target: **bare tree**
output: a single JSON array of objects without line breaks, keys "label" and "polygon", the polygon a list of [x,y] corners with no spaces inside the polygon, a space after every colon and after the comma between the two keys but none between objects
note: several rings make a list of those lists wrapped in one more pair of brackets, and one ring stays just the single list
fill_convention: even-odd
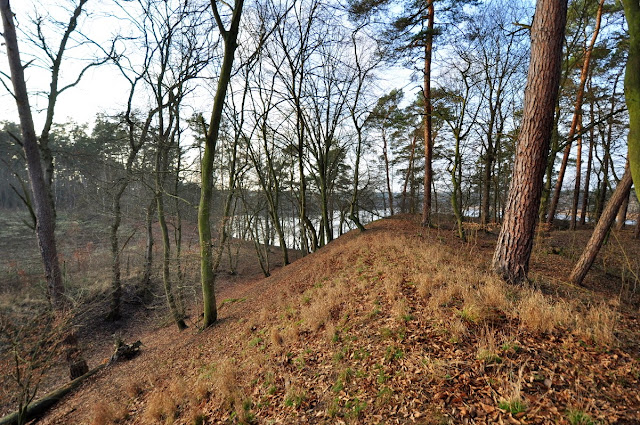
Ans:
[{"label": "bare tree", "polygon": [[200,242],[201,272],[201,279],[203,295],[204,327],[210,326],[217,321],[217,309],[215,295],[215,276],[212,252],[210,218],[210,213],[213,190],[213,165],[219,133],[227,87],[229,83],[236,49],[240,22],[244,0],[235,0],[231,13],[229,29],[226,29],[217,6],[217,2],[212,0],[211,5],[216,23],[224,42],[224,55],[220,73],[209,125],[207,131],[201,165],[201,194],[198,215],[198,225]]},{"label": "bare tree", "polygon": [[358,38],[358,32],[362,31],[362,26],[354,30],[351,35],[352,48],[354,49],[355,72],[354,76],[356,80],[352,99],[348,101],[347,106],[356,135],[355,161],[354,168],[353,187],[351,199],[349,206],[349,217],[360,231],[364,232],[365,228],[360,219],[359,206],[360,164],[363,154],[364,142],[364,133],[366,126],[370,124],[371,114],[369,108],[364,104],[367,85],[369,78],[379,62],[375,55],[365,56],[360,50],[360,44]]},{"label": "bare tree", "polygon": [[36,219],[36,232],[48,287],[48,294],[55,309],[63,309],[65,305],[64,289],[55,240],[55,216],[41,163],[41,157],[38,147],[24,74],[24,68],[21,62],[12,11],[8,0],[1,0],[0,5],[4,30],[3,34],[7,51],[13,87],[13,94],[19,112],[22,135],[22,143],[26,158]]}]

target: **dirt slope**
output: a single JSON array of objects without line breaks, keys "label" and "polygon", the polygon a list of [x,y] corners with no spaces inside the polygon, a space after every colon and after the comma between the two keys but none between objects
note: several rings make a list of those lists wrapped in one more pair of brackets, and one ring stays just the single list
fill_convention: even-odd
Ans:
[{"label": "dirt slope", "polygon": [[214,327],[200,332],[194,327],[180,334],[171,325],[143,335],[143,353],[133,360],[111,366],[56,407],[41,422],[45,424],[171,423],[186,424],[233,423],[572,423],[640,424],[640,361],[637,308],[627,303],[633,296],[620,297],[619,280],[598,271],[589,283],[597,292],[565,285],[560,279],[567,274],[572,259],[554,254],[552,239],[539,241],[532,273],[542,292],[504,286],[486,270],[496,236],[472,231],[469,242],[461,242],[447,229],[422,229],[410,216],[373,222],[363,235],[352,231],[322,249],[274,273],[271,277],[226,287],[218,296],[221,321]]}]

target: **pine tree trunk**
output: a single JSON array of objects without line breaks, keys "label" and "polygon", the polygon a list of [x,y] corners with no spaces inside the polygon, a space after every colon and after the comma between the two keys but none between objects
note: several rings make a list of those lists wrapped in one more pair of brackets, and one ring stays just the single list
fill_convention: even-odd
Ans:
[{"label": "pine tree trunk", "polygon": [[553,196],[547,217],[547,223],[552,224],[555,217],[563,182],[564,176],[566,169],[571,148],[572,140],[578,127],[581,116],[581,112],[584,94],[584,90],[587,80],[591,55],[599,33],[604,2],[604,0],[600,0],[597,12],[595,28],[589,45],[586,49],[581,72],[580,81],[577,94],[572,121],[567,138],[567,144],[563,158],[562,164],[559,172]]},{"label": "pine tree trunk", "polygon": [[[555,105],[553,130],[551,138],[550,155],[548,155],[545,173],[545,180],[542,193],[539,211],[539,221],[541,222],[545,221],[549,203],[549,199],[551,195],[553,173],[556,156],[560,152],[558,124],[560,115],[560,97],[559,95]],[[564,78],[566,81],[566,76]]]},{"label": "pine tree trunk", "polygon": [[[590,181],[593,157],[594,141],[595,134],[594,133],[594,127],[591,127],[590,132],[589,151],[586,171],[585,176],[585,180],[581,213],[580,220],[580,224],[583,225],[586,223],[586,215],[588,210],[589,204]],[[594,119],[593,102],[590,102],[590,116],[592,123]]]},{"label": "pine tree trunk", "polygon": [[632,183],[631,172],[627,169],[603,212],[580,258],[574,267],[569,279],[574,284],[581,285],[586,275],[593,263],[612,224],[621,205],[626,197],[628,197]]},{"label": "pine tree trunk", "polygon": [[582,142],[583,142],[581,133],[582,127],[582,118],[580,115],[578,123],[578,128],[577,128],[579,135],[576,142],[577,147],[576,160],[576,173],[574,190],[572,208],[570,221],[570,230],[576,230],[576,227],[578,211],[579,197],[581,189],[581,174],[582,152]]},{"label": "pine tree trunk", "polygon": [[616,230],[622,230],[625,228],[627,216],[629,201],[631,191],[630,191],[626,198],[624,198],[623,202],[619,209],[616,219]]},{"label": "pine tree trunk", "polygon": [[538,0],[531,32],[531,58],[529,66],[521,131],[518,139],[515,162],[505,214],[493,259],[493,269],[507,282],[516,284],[524,282],[527,276],[541,196],[543,179],[554,119],[555,104],[558,93],[564,31],[566,22],[567,0]]}]

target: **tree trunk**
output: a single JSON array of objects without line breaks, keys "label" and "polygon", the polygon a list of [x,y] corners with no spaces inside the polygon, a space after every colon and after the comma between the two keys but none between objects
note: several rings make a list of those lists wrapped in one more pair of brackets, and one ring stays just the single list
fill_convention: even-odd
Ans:
[{"label": "tree trunk", "polygon": [[518,141],[512,179],[504,218],[493,259],[493,268],[505,281],[516,284],[524,282],[527,276],[542,188],[542,183],[553,125],[555,104],[558,91],[564,29],[566,22],[567,0],[538,0],[531,32],[531,54],[521,130]]},{"label": "tree trunk", "polygon": [[423,87],[425,104],[424,107],[424,141],[425,159],[424,182],[424,193],[422,213],[422,226],[426,227],[431,225],[431,202],[432,168],[433,145],[432,134],[432,116],[431,93],[431,68],[433,40],[434,18],[435,17],[433,1],[429,3],[427,14],[427,30],[425,34],[425,50]]},{"label": "tree trunk", "polygon": [[581,115],[581,111],[584,94],[584,89],[586,84],[591,56],[600,28],[604,0],[600,0],[597,12],[594,31],[589,45],[586,49],[581,72],[580,81],[577,94],[572,121],[567,138],[567,144],[558,176],[552,200],[547,217],[547,223],[552,224],[554,219],[562,187],[565,172],[571,148],[572,140],[576,132]]},{"label": "tree trunk", "polygon": [[[585,180],[583,196],[583,200],[580,219],[580,224],[583,225],[586,223],[586,216],[589,205],[590,180],[593,157],[594,141],[595,134],[594,133],[594,127],[591,127],[590,132],[589,150]],[[593,123],[594,118],[593,101],[590,101],[590,118]]]},{"label": "tree trunk", "polygon": [[539,222],[546,220],[546,215],[548,208],[551,192],[553,173],[555,163],[555,159],[560,150],[559,143],[559,133],[558,126],[560,114],[560,97],[559,95],[555,105],[554,116],[554,121],[551,139],[550,154],[548,155],[545,173],[545,181],[541,197],[541,201],[539,211]]},{"label": "tree trunk", "polygon": [[[483,172],[481,201],[480,222],[481,226],[486,226],[489,222],[491,199],[490,201],[492,171],[493,167],[493,150],[492,141],[488,140],[487,145],[487,149],[485,153],[484,169]],[[492,136],[488,136],[489,139]]]},{"label": "tree trunk", "polygon": [[576,142],[577,147],[576,160],[576,173],[574,190],[572,208],[570,221],[570,230],[576,230],[577,217],[578,213],[578,209],[579,197],[581,189],[581,173],[582,151],[582,142],[583,142],[581,133],[582,127],[582,117],[580,116],[578,121],[578,125],[577,129],[579,133]]},{"label": "tree trunk", "polygon": [[[407,202],[407,189],[411,180],[412,182],[414,177],[413,175],[415,151],[417,136],[418,135],[414,134],[412,140],[411,146],[410,155],[404,181],[402,193],[402,198],[401,211],[406,214],[407,210],[406,204]],[[413,199],[410,203],[413,205]]]},{"label": "tree trunk", "polygon": [[323,240],[327,241],[321,244],[321,246],[332,241],[333,239],[333,218],[329,211],[329,189],[326,175],[324,171],[325,167],[321,165],[319,175],[320,185],[321,215],[323,225],[324,229],[324,235]]},{"label": "tree trunk", "polygon": [[382,133],[383,147],[383,155],[385,167],[385,173],[387,190],[389,206],[390,215],[393,216],[394,214],[393,199],[393,192],[391,184],[391,180],[390,163],[388,153],[388,143],[386,135],[386,130],[383,125]]},{"label": "tree trunk", "polygon": [[640,71],[640,5],[639,1],[627,0],[623,2],[628,27],[629,39],[629,48],[625,76],[625,96],[629,117],[629,125],[628,142],[630,167],[635,185],[635,190],[640,200]]},{"label": "tree trunk", "polygon": [[498,98],[498,105],[489,105],[490,115],[487,132],[487,142],[483,168],[481,201],[480,222],[481,226],[485,226],[489,223],[491,199],[490,200],[491,190],[491,185],[495,156],[493,137],[494,126],[495,126],[497,114],[496,108],[500,106],[500,99]]},{"label": "tree trunk", "polygon": [[[27,162],[27,169],[31,185],[36,221],[36,231],[40,252],[44,267],[49,299],[54,309],[59,313],[64,312],[68,306],[58,258],[55,236],[55,219],[53,207],[50,201],[44,176],[28,96],[24,75],[24,69],[21,62],[13,16],[8,0],[0,0],[0,13],[2,17],[5,43],[17,109],[19,114],[21,130],[23,138],[22,142]],[[86,371],[87,365],[78,346],[73,332],[66,335],[71,343],[68,348],[71,356],[67,358],[71,376],[73,380],[74,373],[80,370]]]},{"label": "tree trunk", "polygon": [[118,232],[121,221],[121,198],[128,184],[129,175],[120,184],[114,197],[113,204],[113,208],[114,220],[111,226],[111,232],[110,236],[112,263],[111,303],[110,310],[107,316],[107,321],[114,321],[120,319],[121,315],[120,309],[121,305],[122,285],[121,287],[120,253]]},{"label": "tree trunk", "polygon": [[165,140],[160,140],[158,144],[156,156],[156,161],[155,194],[158,219],[160,226],[163,244],[163,260],[162,271],[165,294],[170,311],[175,322],[179,330],[183,330],[187,328],[183,318],[178,309],[173,292],[170,270],[170,262],[171,258],[169,233],[164,208],[164,187],[163,189],[164,178],[168,171],[168,152],[169,148]]},{"label": "tree trunk", "polygon": [[213,187],[213,164],[227,88],[230,80],[235,51],[237,47],[237,39],[241,14],[244,0],[235,0],[230,29],[225,30],[217,9],[216,2],[212,1],[211,5],[218,28],[224,39],[224,55],[212,110],[209,128],[206,135],[205,146],[201,166],[201,194],[198,212],[198,223],[200,246],[201,270],[201,280],[203,296],[204,322],[203,326],[208,327],[217,321],[217,309],[215,295],[215,275],[213,264],[211,240],[210,215]]},{"label": "tree trunk", "polygon": [[175,178],[174,183],[175,218],[174,241],[176,248],[175,260],[176,264],[175,265],[177,272],[178,311],[181,317],[186,317],[186,306],[184,286],[185,277],[182,262],[182,217],[181,213],[179,192],[180,186],[180,176],[182,161],[182,157],[183,153],[180,147],[180,143],[179,139],[176,145],[178,150],[176,162]]},{"label": "tree trunk", "polygon": [[142,277],[139,291],[142,295],[147,296],[151,293],[151,280],[153,260],[153,247],[154,243],[153,230],[153,218],[156,206],[155,196],[150,202],[146,210],[145,221],[146,239],[146,243]]},{"label": "tree trunk", "polygon": [[459,128],[455,132],[455,149],[453,165],[451,172],[451,176],[453,188],[451,199],[451,203],[455,218],[459,238],[465,242],[466,238],[463,225],[463,218],[461,208],[462,197],[461,190],[461,181],[458,174],[461,169],[462,164],[461,163],[460,145]]},{"label": "tree trunk", "polygon": [[0,11],[2,15],[5,42],[16,103],[20,119],[23,147],[25,154],[33,198],[33,202],[36,216],[36,231],[41,257],[43,262],[50,301],[56,310],[63,309],[65,305],[64,287],[57,252],[54,227],[54,212],[49,201],[48,193],[42,167],[24,76],[24,69],[21,62],[13,16],[8,0],[0,0]]},{"label": "tree trunk", "polygon": [[362,144],[362,127],[358,125],[355,115],[352,112],[352,119],[356,128],[357,134],[357,142],[355,156],[354,172],[353,191],[351,201],[349,207],[349,218],[356,226],[360,232],[364,232],[365,228],[362,224],[359,218],[358,198],[359,192],[359,174]]},{"label": "tree trunk", "polygon": [[[617,85],[619,80],[619,75],[617,75],[613,86],[613,92],[611,95],[611,99],[610,112],[607,119],[607,131],[606,136],[603,130],[601,131],[602,143],[603,143],[604,155],[602,166],[603,173],[602,184],[596,204],[596,211],[595,216],[596,220],[599,220],[606,202],[606,196],[609,185],[609,166],[611,163],[611,144],[613,136],[614,112],[615,110],[616,94]],[[625,87],[625,92],[627,91]]]},{"label": "tree trunk", "polygon": [[624,198],[623,202],[619,209],[616,219],[616,230],[622,230],[625,228],[627,216],[630,195],[631,191],[630,191],[626,198]]},{"label": "tree trunk", "polygon": [[580,258],[574,267],[569,279],[574,284],[581,285],[586,275],[593,263],[612,224],[621,205],[626,197],[628,197],[632,183],[631,172],[627,169],[624,174],[601,216]]}]

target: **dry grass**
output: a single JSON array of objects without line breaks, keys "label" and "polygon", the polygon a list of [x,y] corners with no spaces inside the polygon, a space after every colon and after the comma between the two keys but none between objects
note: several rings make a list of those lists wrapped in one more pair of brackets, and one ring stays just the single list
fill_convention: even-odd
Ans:
[{"label": "dry grass", "polygon": [[126,384],[124,389],[126,394],[132,399],[137,397],[143,393],[144,389],[144,385],[140,382],[136,380],[131,380]]},{"label": "dry grass", "polygon": [[169,422],[173,420],[178,408],[166,391],[155,391],[150,396],[146,404],[146,409],[143,418],[150,422],[155,423],[163,421]]},{"label": "dry grass", "polygon": [[396,299],[391,308],[391,313],[395,320],[399,323],[403,323],[411,318],[409,306],[407,300],[403,297],[399,297],[401,298]]},{"label": "dry grass", "polygon": [[487,326],[485,326],[482,331],[478,339],[477,346],[477,358],[482,361],[489,364],[494,363],[500,363],[501,359],[499,353],[499,349],[494,329],[491,329]]},{"label": "dry grass", "polygon": [[270,335],[272,344],[276,347],[280,347],[283,345],[284,341],[279,329],[276,327],[272,327]]},{"label": "dry grass", "polygon": [[171,380],[166,388],[160,388],[155,390],[151,395],[148,401],[144,417],[148,420],[154,422],[161,422],[172,423],[174,419],[179,416],[181,409],[189,405],[195,393],[189,388],[184,380],[180,377],[176,377]]},{"label": "dry grass", "polygon": [[509,300],[508,295],[509,290],[503,282],[495,278],[489,276],[484,279],[484,282],[479,285],[475,291],[473,291],[469,301],[481,306],[482,314],[483,318],[491,318],[497,312],[508,312],[513,311],[513,303]]},{"label": "dry grass", "polygon": [[300,328],[299,324],[295,323],[291,323],[283,329],[283,338],[286,343],[290,344],[294,343],[298,341],[300,336]]},{"label": "dry grass", "polygon": [[213,387],[218,400],[229,408],[233,407],[234,403],[243,398],[239,386],[237,364],[231,359],[226,359],[216,366],[212,379]]},{"label": "dry grass", "polygon": [[[234,330],[233,336],[208,352],[209,373],[200,375],[191,389],[173,381],[146,394],[148,400],[143,420],[150,422],[163,421],[185,423],[252,423],[256,417],[258,423],[378,423],[381,419],[401,423],[432,421],[423,412],[451,423],[464,423],[459,408],[472,406],[480,399],[492,416],[477,420],[481,423],[496,423],[509,420],[526,409],[527,418],[545,410],[546,416],[535,423],[553,423],[550,405],[561,415],[566,411],[564,404],[555,404],[560,397],[575,399],[578,392],[603,390],[586,382],[549,392],[547,383],[561,375],[563,382],[571,381],[570,366],[594,360],[588,350],[607,357],[600,348],[589,343],[610,345],[614,341],[618,315],[616,305],[588,304],[584,297],[572,299],[561,293],[528,289],[506,285],[487,270],[485,262],[477,252],[485,244],[478,233],[472,245],[438,236],[441,231],[401,225],[396,232],[390,219],[386,228],[338,239],[301,262],[284,268],[268,281],[269,297],[262,293],[247,298],[246,309],[254,302],[264,302],[250,315],[240,315],[212,330],[219,336],[228,325]],[[582,358],[573,358],[575,347],[586,347]],[[247,345],[250,340],[261,340],[260,344]],[[342,375],[349,369],[349,380]],[[454,401],[463,393],[462,401]]]},{"label": "dry grass", "polygon": [[570,323],[572,308],[568,303],[561,301],[554,302],[544,295],[538,290],[532,290],[528,289],[522,291],[521,298],[517,304],[516,309],[517,317],[519,318],[521,326],[533,332],[550,332],[559,326],[565,326]]},{"label": "dry grass", "polygon": [[449,370],[449,365],[447,361],[431,356],[427,356],[422,359],[422,365],[429,380],[440,381],[445,380]]},{"label": "dry grass", "polygon": [[340,316],[342,305],[345,300],[344,288],[345,286],[344,282],[338,282],[333,286],[320,288],[308,295],[303,296],[303,304],[308,304],[303,306],[301,310],[301,317],[303,322],[308,329],[312,331],[317,331],[328,322],[337,320]]},{"label": "dry grass", "polygon": [[576,333],[586,339],[590,339],[599,344],[610,346],[616,342],[614,333],[618,320],[618,313],[609,306],[603,303],[601,303],[595,306],[591,306],[587,311],[583,318],[577,324],[576,329]]},{"label": "dry grass", "polygon": [[507,411],[512,414],[517,414],[526,410],[527,407],[522,395],[523,378],[523,374],[526,364],[519,368],[517,375],[512,374],[510,379],[505,384],[503,391],[503,396],[500,401],[499,406],[502,409]]},{"label": "dry grass", "polygon": [[453,317],[448,324],[447,328],[450,334],[450,338],[451,342],[460,342],[468,333],[468,328],[460,317]]},{"label": "dry grass", "polygon": [[123,406],[115,406],[104,401],[100,401],[94,405],[92,419],[90,423],[92,425],[109,425],[118,423],[123,420],[128,416],[128,410]]}]

